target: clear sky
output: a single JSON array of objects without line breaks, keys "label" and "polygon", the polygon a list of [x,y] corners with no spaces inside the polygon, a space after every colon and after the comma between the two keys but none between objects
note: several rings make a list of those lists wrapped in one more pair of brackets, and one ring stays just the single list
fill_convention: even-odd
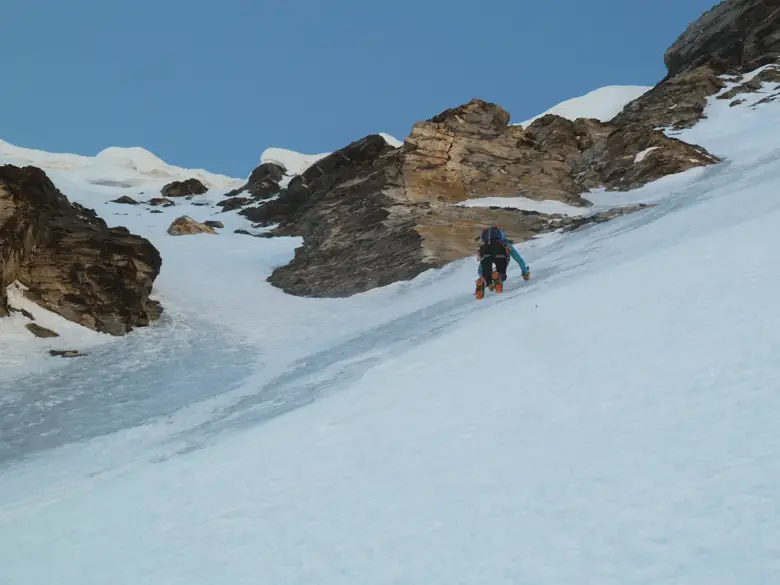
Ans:
[{"label": "clear sky", "polygon": [[53,151],[93,155],[108,146],[143,146],[172,164],[244,177],[253,169],[266,146],[278,146],[309,153],[332,151],[369,133],[387,132],[403,139],[416,122],[477,97],[501,104],[520,122],[564,100],[605,85],[652,85],[664,76],[663,52],[689,24],[714,4],[716,0],[384,0],[280,0],[273,2],[258,0],[132,0],[6,0],[0,21],[0,138],[18,145]]}]

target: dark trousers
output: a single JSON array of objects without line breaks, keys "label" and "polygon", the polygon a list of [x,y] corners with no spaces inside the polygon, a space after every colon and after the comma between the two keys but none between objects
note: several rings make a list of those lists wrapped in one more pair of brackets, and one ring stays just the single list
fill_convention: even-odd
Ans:
[{"label": "dark trousers", "polygon": [[493,282],[492,274],[493,274],[493,265],[499,274],[502,281],[506,280],[506,275],[508,259],[506,248],[502,243],[494,243],[490,244],[485,244],[480,248],[482,276],[488,286]]}]

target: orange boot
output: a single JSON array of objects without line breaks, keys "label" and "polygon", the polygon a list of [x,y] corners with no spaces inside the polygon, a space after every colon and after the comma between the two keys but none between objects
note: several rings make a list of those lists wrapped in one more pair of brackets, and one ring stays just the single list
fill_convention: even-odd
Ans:
[{"label": "orange boot", "polygon": [[484,297],[486,285],[484,279],[480,277],[476,282],[476,286],[475,295],[477,300],[482,300]]},{"label": "orange boot", "polygon": [[503,283],[498,272],[493,272],[492,276],[496,294],[497,293],[502,293],[503,289]]}]

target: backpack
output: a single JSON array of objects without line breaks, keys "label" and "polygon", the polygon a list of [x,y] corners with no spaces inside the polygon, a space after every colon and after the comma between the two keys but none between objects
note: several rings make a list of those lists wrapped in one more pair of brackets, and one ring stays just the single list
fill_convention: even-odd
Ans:
[{"label": "backpack", "polygon": [[483,230],[481,235],[481,239],[482,243],[486,244],[497,243],[506,243],[506,238],[505,234],[501,228],[497,226],[493,226]]}]

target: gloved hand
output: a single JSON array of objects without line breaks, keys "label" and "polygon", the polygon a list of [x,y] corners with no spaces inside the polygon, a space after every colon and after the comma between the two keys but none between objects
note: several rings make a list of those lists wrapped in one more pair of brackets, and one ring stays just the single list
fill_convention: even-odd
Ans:
[{"label": "gloved hand", "polygon": [[522,276],[524,280],[528,281],[529,279],[530,281],[530,269],[529,269],[525,272],[524,272]]}]

